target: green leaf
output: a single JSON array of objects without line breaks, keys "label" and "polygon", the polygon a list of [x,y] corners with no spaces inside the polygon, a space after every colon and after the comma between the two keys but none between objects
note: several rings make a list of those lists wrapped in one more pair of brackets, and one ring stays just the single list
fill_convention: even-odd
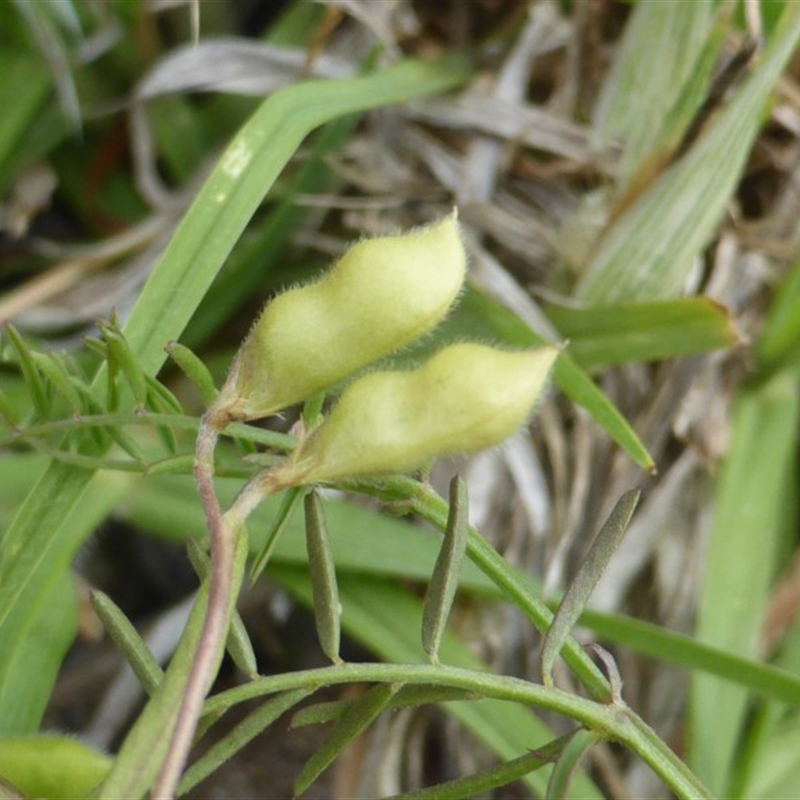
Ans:
[{"label": "green leaf", "polygon": [[[666,130],[666,123],[688,87],[692,87],[692,105],[685,100],[684,126],[705,95],[705,84],[710,76],[710,65],[699,73],[706,80],[698,81],[698,67],[711,31],[715,4],[710,0],[695,0],[688,4],[664,2],[639,2],[632,13],[615,56],[610,74],[604,81],[595,111],[594,127],[603,143],[608,146],[621,138],[624,148],[619,174],[624,185],[647,156],[674,141],[674,133]],[[717,51],[721,43],[716,41]]]},{"label": "green leaf", "polygon": [[642,303],[595,308],[579,309],[552,306],[546,309],[547,315],[568,343],[568,352],[585,369],[590,371],[636,361],[651,361],[729,348],[741,343],[730,314],[727,310],[707,298],[691,298],[657,303]]},{"label": "green leaf", "polygon": [[473,797],[523,778],[530,773],[553,762],[571,737],[565,736],[555,740],[533,751],[501,764],[496,767],[462,778],[452,780],[419,790],[393,796],[390,800],[461,800],[466,797]]},{"label": "green leaf", "polygon": [[74,642],[77,624],[77,604],[74,583],[69,574],[63,574],[58,582],[53,584],[47,596],[42,599],[44,612],[34,619],[21,646],[11,653],[5,670],[0,675],[0,706],[4,710],[0,720],[0,735],[11,736],[35,732],[46,707],[57,678],[63,657]]},{"label": "green leaf", "polygon": [[351,701],[348,707],[338,720],[332,732],[322,745],[318,748],[305,765],[294,783],[295,796],[301,796],[311,785],[355,739],[364,732],[385,709],[395,693],[400,689],[400,684],[378,684],[356,699]]},{"label": "green leaf", "polygon": [[793,267],[791,272],[778,288],[777,294],[768,313],[767,318],[756,348],[756,355],[761,366],[766,370],[775,369],[792,358],[796,359],[800,345],[800,259]]},{"label": "green leaf", "polygon": [[280,495],[281,501],[280,509],[273,516],[260,550],[255,557],[249,573],[250,581],[254,582],[264,570],[282,534],[293,515],[304,495],[304,490],[295,486]]},{"label": "green leaf", "polygon": [[449,503],[449,515],[440,550],[430,580],[423,607],[422,640],[423,648],[433,662],[437,664],[439,647],[449,617],[458,584],[467,544],[469,531],[467,485],[459,476],[454,476],[450,482]]},{"label": "green leaf", "polygon": [[[647,192],[606,231],[576,289],[576,298],[589,305],[605,306],[640,300],[647,301],[672,298],[679,294],[696,258],[715,235],[763,121],[763,112],[777,81],[795,50],[800,36],[800,4],[787,4],[782,18],[754,71],[744,82],[734,98],[687,153],[666,170],[650,187]],[[648,4],[678,8],[677,4]]]},{"label": "green leaf", "polygon": [[569,585],[559,605],[542,643],[541,656],[541,671],[544,685],[552,686],[552,668],[562,648],[566,643],[588,600],[610,559],[615,552],[627,528],[641,493],[637,490],[626,491],[617,502],[608,518],[593,541],[575,576]]},{"label": "green leaf", "polygon": [[311,689],[297,689],[279,695],[263,703],[235,726],[232,731],[212,746],[186,770],[178,789],[178,794],[182,795],[188,792],[257,736],[283,714],[311,693]]},{"label": "green leaf", "polygon": [[[755,657],[757,632],[784,537],[788,535],[782,509],[797,488],[788,484],[800,421],[800,398],[796,373],[783,371],[761,386],[741,390],[734,407],[730,449],[722,466],[714,509],[714,515],[698,608],[696,634],[700,640],[736,654]],[[691,686],[691,732],[689,756],[691,764],[713,792],[725,796],[738,740],[745,720],[747,691],[704,674],[695,674]]]},{"label": "green leaf", "polygon": [[0,51],[0,107],[5,111],[0,117],[0,195],[4,195],[12,179],[12,173],[9,168],[17,150],[24,141],[25,135],[30,128],[50,89],[51,83],[50,77],[41,60],[34,58],[19,49],[9,46],[5,42]]},{"label": "green leaf", "polygon": [[106,631],[122,654],[145,691],[150,696],[154,695],[164,677],[164,672],[133,625],[118,606],[103,592],[96,590],[91,593],[92,606],[102,622]]},{"label": "green leaf", "polygon": [[67,736],[48,735],[13,738],[0,738],[0,776],[29,797],[44,798],[48,800],[72,800],[85,796],[104,779],[112,762],[110,758]]},{"label": "green leaf", "polygon": [[[596,632],[603,640],[660,660],[722,677],[731,683],[790,704],[800,706],[800,678],[787,672],[696,641],[690,637],[632,618],[586,610],[579,623]],[[437,539],[415,525],[339,500],[324,500],[326,517],[337,532],[334,544],[334,554],[338,571],[425,582],[432,571],[438,552]],[[202,535],[205,529],[203,515],[196,501],[196,490],[190,478],[174,476],[162,476],[139,484],[120,511],[123,519],[170,540],[182,542],[187,535]],[[288,527],[274,553],[274,564],[305,569],[307,561],[302,523],[295,519]],[[250,519],[250,553],[257,553],[270,520],[279,510],[280,498],[268,498]],[[461,590],[500,599],[503,593],[468,560],[464,563],[460,583]],[[239,486],[238,480],[217,479],[218,493],[223,504],[231,503]],[[541,592],[541,584],[530,574],[516,569],[517,580],[531,592]]]},{"label": "green leaf", "polygon": [[[100,788],[98,796],[101,800],[115,800],[122,797],[132,799],[144,797],[161,769],[168,751],[182,701],[185,683],[193,664],[208,604],[208,581],[202,583],[185,629],[159,687],[137,719],[122,746],[110,772]],[[244,536],[238,536],[231,596],[227,612],[228,619],[234,609],[244,571],[246,551]],[[224,651],[224,642],[216,655],[217,670]]]},{"label": "green leaf", "polygon": [[324,654],[335,663],[342,663],[339,655],[340,637],[340,620],[341,610],[334,562],[323,509],[318,493],[312,490],[304,497],[305,524],[309,574],[312,590],[314,615],[319,643]]},{"label": "green leaf", "polygon": [[561,800],[568,796],[569,788],[571,781],[580,761],[591,746],[595,744],[600,738],[596,732],[580,729],[573,734],[561,750],[550,778],[547,791],[546,800]]}]

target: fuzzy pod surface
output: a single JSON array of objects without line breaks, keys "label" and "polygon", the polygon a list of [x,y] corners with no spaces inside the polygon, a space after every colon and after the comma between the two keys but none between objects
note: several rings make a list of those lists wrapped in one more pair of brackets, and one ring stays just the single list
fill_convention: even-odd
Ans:
[{"label": "fuzzy pod surface", "polygon": [[269,303],[242,346],[218,403],[229,419],[252,419],[267,416],[330,387],[362,367],[406,345],[433,329],[446,315],[462,289],[466,270],[466,256],[454,213],[439,222],[401,235],[373,238],[358,242],[318,281],[284,292]]},{"label": "fuzzy pod surface", "polygon": [[361,377],[347,388],[328,418],[298,449],[283,469],[280,481],[288,484],[326,482],[361,476],[408,472],[439,456],[475,452],[498,444],[510,436],[523,424],[544,388],[550,370],[559,352],[555,346],[512,352],[477,344],[465,343],[445,347],[415,372],[381,371]]}]

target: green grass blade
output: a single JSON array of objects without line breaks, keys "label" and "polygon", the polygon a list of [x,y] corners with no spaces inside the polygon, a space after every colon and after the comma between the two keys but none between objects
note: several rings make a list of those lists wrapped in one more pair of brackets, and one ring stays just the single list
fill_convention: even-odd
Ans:
[{"label": "green grass blade", "polygon": [[[76,512],[67,522],[60,516],[67,513],[60,490],[67,494],[81,485],[73,470],[60,470],[65,479],[55,484],[56,492],[45,501],[35,506],[28,502],[22,506],[23,522],[31,515],[43,524],[60,531],[59,548],[45,553],[28,547],[19,552],[9,552],[4,543],[0,565],[0,593],[3,597],[0,613],[9,636],[0,636],[3,645],[0,649],[0,724],[4,732],[15,735],[34,732],[38,726],[62,659],[74,639],[75,624],[60,616],[68,605],[63,586],[71,555],[84,540],[106,517],[131,485],[131,478],[121,473],[100,473],[96,492],[79,494],[78,502],[68,506]],[[23,580],[36,571],[51,557],[47,582],[39,584]],[[13,559],[18,571],[5,572]],[[29,651],[39,643],[34,657]],[[53,636],[41,638],[48,629]],[[61,619],[62,626],[55,626],[54,620]],[[38,672],[33,671],[32,663],[38,665]]]},{"label": "green grass blade", "polygon": [[60,580],[54,584],[42,602],[47,611],[34,618],[22,645],[14,651],[5,671],[0,676],[0,706],[4,710],[0,720],[0,735],[4,736],[34,733],[37,728],[56,680],[62,659],[73,641],[77,624],[77,602],[73,581],[68,574],[63,574]]},{"label": "green grass blade", "polygon": [[609,305],[640,300],[648,301],[672,298],[679,293],[697,257],[715,234],[763,121],[763,112],[776,82],[796,48],[800,34],[800,4],[790,3],[753,73],[747,78],[734,98],[692,148],[657,179],[646,193],[605,233],[593,258],[576,289],[577,298],[589,305]]},{"label": "green grass blade", "polygon": [[46,98],[51,85],[50,76],[40,60],[32,57],[22,50],[4,45],[0,50],[0,105],[5,111],[0,118],[0,195],[4,195],[11,181],[12,173],[10,165],[29,128]]},{"label": "green grass blade", "polygon": [[756,349],[757,358],[764,369],[774,369],[783,362],[797,356],[800,345],[800,261],[797,261],[787,278],[781,283],[768,315]]},{"label": "green grass blade", "polygon": [[[776,559],[786,533],[782,508],[797,488],[788,484],[800,420],[800,399],[796,374],[783,372],[759,387],[742,390],[734,409],[731,446],[721,472],[698,609],[696,636],[702,641],[740,655],[755,656],[757,632],[769,587],[777,566]],[[690,740],[689,761],[713,792],[724,796],[733,764],[735,751],[746,711],[747,691],[707,675],[694,675],[691,689]]]},{"label": "green grass blade", "polygon": [[581,367],[589,371],[636,361],[652,361],[730,348],[742,342],[734,326],[730,312],[707,298],[689,298],[658,303],[642,303],[598,308],[576,309],[561,307],[548,308],[546,313],[561,334],[569,343],[569,353]]},{"label": "green grass blade", "polygon": [[639,2],[632,12],[616,55],[611,73],[605,81],[595,112],[594,126],[603,144],[610,144],[620,138],[624,144],[624,153],[620,166],[620,176],[624,184],[645,158],[666,143],[663,136],[666,123],[688,84],[693,84],[695,105],[699,107],[705,92],[703,82],[696,85],[693,79],[711,30],[715,4],[710,0],[697,0],[688,4],[664,2]]}]

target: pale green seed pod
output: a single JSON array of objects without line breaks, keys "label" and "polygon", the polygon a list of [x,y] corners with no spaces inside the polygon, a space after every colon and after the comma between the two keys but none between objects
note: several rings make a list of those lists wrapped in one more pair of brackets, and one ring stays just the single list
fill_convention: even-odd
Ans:
[{"label": "pale green seed pod", "polygon": [[560,348],[551,345],[527,351],[509,352],[477,344],[463,343],[443,348],[418,370],[407,372],[376,372],[360,378],[347,388],[325,422],[304,441],[286,464],[275,472],[276,483],[284,485],[329,482],[354,477],[410,471],[441,455],[475,452],[502,442],[522,425],[543,389]]},{"label": "pale green seed pod", "polygon": [[466,258],[454,213],[440,222],[402,235],[368,239],[355,244],[319,281],[288,291],[271,301],[243,344],[214,411],[227,420],[265,417],[334,385],[358,369],[406,345],[433,329],[445,316],[461,290],[465,276]]}]

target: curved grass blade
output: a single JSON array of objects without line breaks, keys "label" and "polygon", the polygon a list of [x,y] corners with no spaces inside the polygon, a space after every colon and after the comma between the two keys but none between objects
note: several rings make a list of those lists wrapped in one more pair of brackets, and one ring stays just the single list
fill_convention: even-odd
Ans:
[{"label": "curved grass blade", "polygon": [[575,309],[564,307],[549,307],[545,313],[569,344],[569,352],[584,369],[591,370],[637,361],[651,361],[729,348],[742,343],[729,311],[708,298],[690,298],[656,303],[640,303],[597,308]]},{"label": "curved grass blade", "polygon": [[[756,658],[757,634],[780,554],[787,552],[794,535],[794,522],[787,520],[785,510],[794,501],[798,431],[800,427],[800,385],[796,366],[773,375],[760,385],[741,388],[734,407],[729,451],[721,468],[697,612],[696,635],[699,640],[733,654]],[[712,791],[721,796],[726,795],[740,737],[747,720],[748,691],[705,674],[693,674],[690,695],[690,762]]]}]

